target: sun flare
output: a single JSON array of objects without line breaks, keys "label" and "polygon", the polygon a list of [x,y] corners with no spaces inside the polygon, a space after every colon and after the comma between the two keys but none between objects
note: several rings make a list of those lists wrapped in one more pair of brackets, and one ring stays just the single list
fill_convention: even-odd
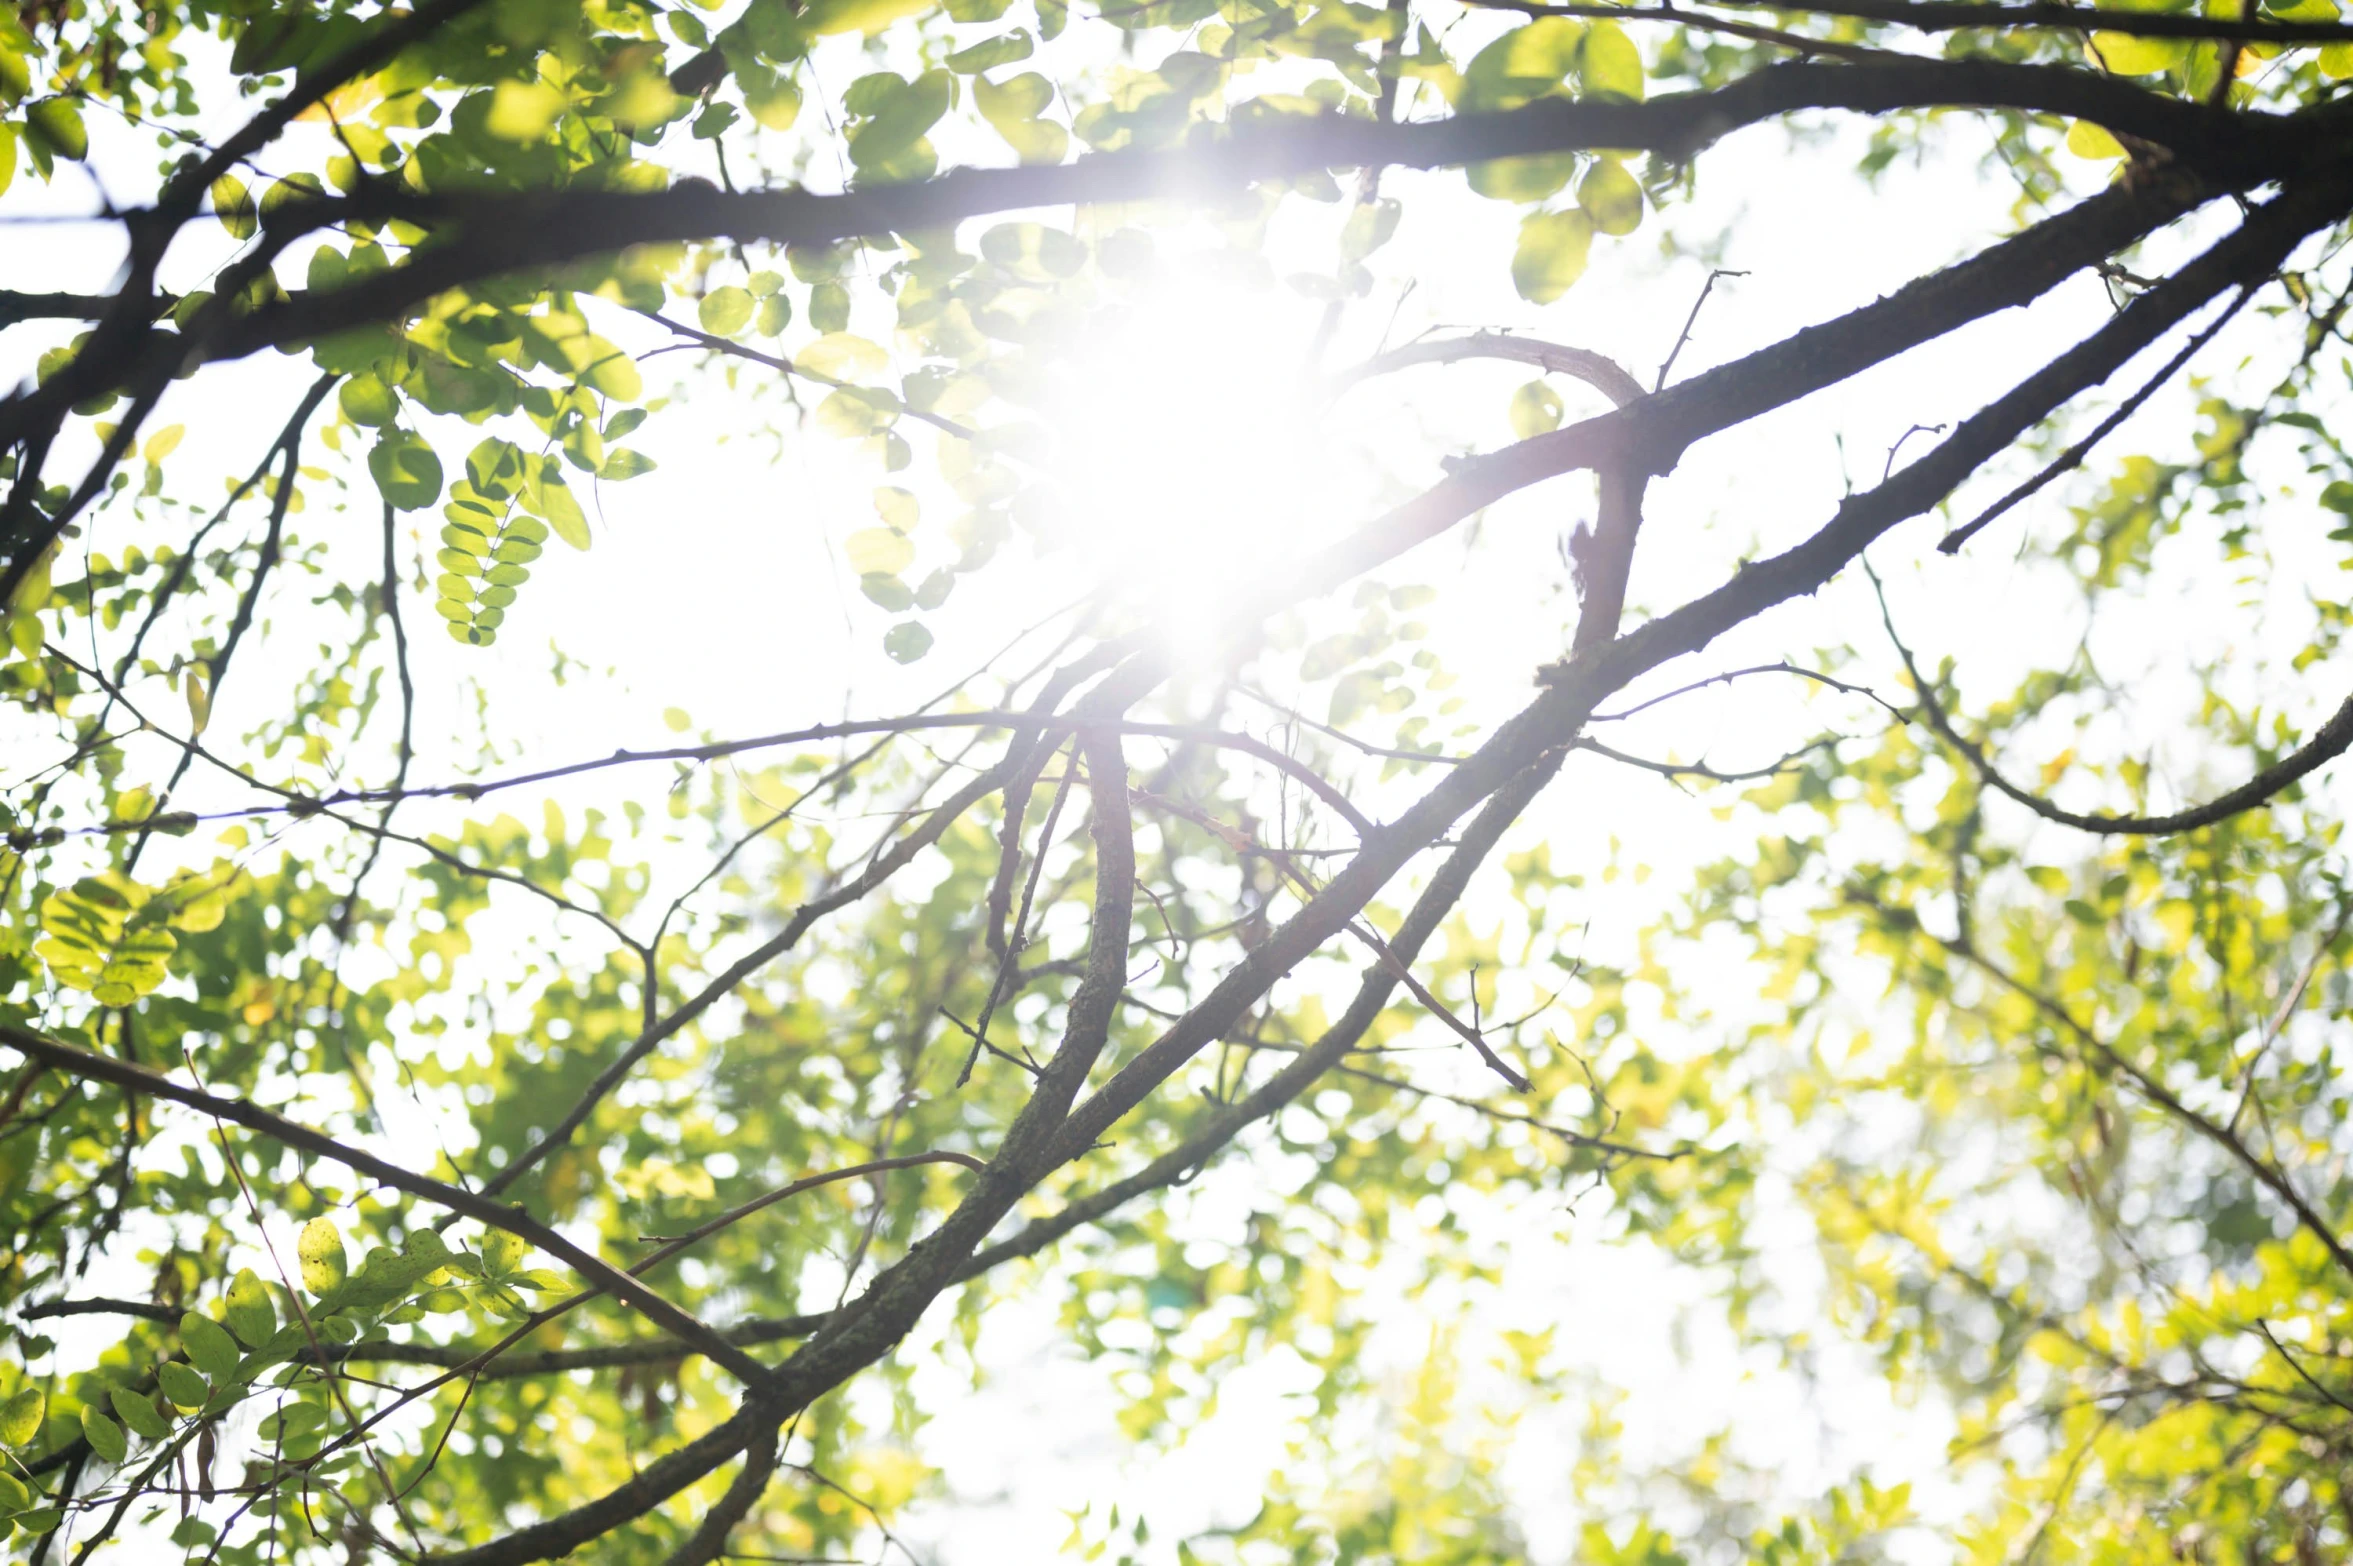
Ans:
[{"label": "sun flare", "polygon": [[1052,476],[1060,489],[1066,535],[1093,573],[1121,602],[1158,616],[1180,643],[1199,641],[1267,563],[1295,555],[1329,525],[1335,495],[1348,492],[1330,444],[1321,437],[1308,343],[1313,323],[1294,299],[1221,287],[1206,301],[1203,288],[1171,285],[1156,290],[1105,322],[1051,409],[1057,442]]}]

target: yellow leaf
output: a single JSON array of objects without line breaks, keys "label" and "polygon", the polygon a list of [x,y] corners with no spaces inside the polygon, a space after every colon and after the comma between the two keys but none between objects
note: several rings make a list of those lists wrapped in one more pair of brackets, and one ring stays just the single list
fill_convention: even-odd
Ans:
[{"label": "yellow leaf", "polygon": [[320,102],[312,105],[297,116],[298,121],[314,123],[347,123],[382,96],[382,86],[376,78],[368,77],[348,83],[337,89]]},{"label": "yellow leaf", "polygon": [[184,425],[174,424],[158,431],[147,440],[142,449],[142,455],[149,463],[159,463],[178,447],[184,435]]},{"label": "yellow leaf", "polygon": [[2095,160],[2111,160],[2125,157],[2124,149],[2107,130],[2091,122],[2078,120],[2072,126],[2066,139],[2068,151],[2079,157]]},{"label": "yellow leaf", "polygon": [[844,545],[851,572],[861,576],[872,574],[896,575],[914,560],[915,552],[912,542],[893,528],[869,528],[851,534]]},{"label": "yellow leaf", "polygon": [[856,31],[872,36],[897,21],[931,10],[936,0],[818,0],[802,13],[804,25],[814,34],[827,35]]},{"label": "yellow leaf", "polygon": [[565,94],[542,82],[520,82],[511,80],[499,83],[483,124],[488,133],[506,140],[526,143],[535,141],[544,135],[566,106]]},{"label": "yellow leaf", "polygon": [[1522,296],[1541,305],[1557,299],[1577,280],[1585,268],[1593,231],[1593,222],[1582,209],[1555,213],[1536,213],[1524,221],[1512,265],[1513,282]]},{"label": "yellow leaf", "polygon": [[191,665],[183,674],[183,690],[190,717],[190,739],[201,737],[209,721],[210,707],[209,687],[202,665]]},{"label": "yellow leaf", "polygon": [[1558,428],[1564,410],[1560,397],[1540,379],[1524,385],[1514,393],[1509,406],[1509,419],[1515,437],[1524,440]]},{"label": "yellow leaf", "polygon": [[888,354],[879,346],[866,338],[838,331],[820,337],[803,348],[794,358],[799,367],[836,380],[848,381],[879,372],[889,364]]},{"label": "yellow leaf", "polygon": [[2190,46],[2183,40],[2141,37],[2121,32],[2097,32],[2091,37],[2091,47],[2102,64],[2117,74],[2137,76],[2169,70],[2184,60]]}]

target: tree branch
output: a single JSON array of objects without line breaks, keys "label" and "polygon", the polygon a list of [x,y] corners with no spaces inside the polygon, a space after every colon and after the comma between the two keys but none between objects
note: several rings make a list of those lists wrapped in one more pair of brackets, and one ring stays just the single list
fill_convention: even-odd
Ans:
[{"label": "tree branch", "polygon": [[732,193],[690,182],[656,193],[569,191],[489,197],[420,193],[377,181],[346,197],[287,201],[263,217],[264,250],[329,225],[401,219],[433,230],[440,239],[399,266],[333,290],[302,292],[233,320],[215,311],[209,336],[160,333],[85,352],[36,391],[0,404],[0,450],[56,425],[71,404],[138,379],[155,363],[177,371],[403,316],[427,298],[476,281],[641,244],[720,238],[813,246],[859,236],[945,226],[984,213],[1213,190],[1342,166],[1440,167],[1578,148],[1645,149],[1682,162],[1735,129],[1798,111],[1832,109],[1871,114],[1930,108],[1995,109],[2078,117],[2171,149],[2178,164],[2230,187],[2289,174],[2333,144],[2334,111],[2291,118],[2185,102],[2077,69],[1998,62],[1925,60],[1862,67],[1788,64],[1757,71],[1722,88],[1631,103],[1548,99],[1512,111],[1397,125],[1331,116],[1225,134],[1181,150],[1094,153],[1065,165],[959,170],[932,180],[820,196],[799,190]]},{"label": "tree branch", "polygon": [[2078,830],[2103,835],[2158,836],[2201,829],[2262,805],[2353,746],[2353,696],[2349,696],[2303,746],[2257,773],[2245,783],[2203,804],[2165,815],[2086,814],[2065,810],[2006,779],[1981,747],[1956,730],[1904,642],[1897,636],[1883,596],[1882,619],[1918,692],[1918,712],[1939,737],[1961,754],[1984,783],[2043,819]]},{"label": "tree branch", "polygon": [[1503,332],[1482,330],[1465,337],[1421,340],[1383,353],[1331,378],[1334,394],[1363,381],[1416,365],[1457,362],[1468,359],[1496,359],[1526,364],[1546,371],[1569,375],[1603,393],[1615,407],[1623,408],[1646,394],[1639,382],[1614,360],[1593,351]]},{"label": "tree branch", "polygon": [[79,1079],[98,1081],[193,1108],[219,1121],[238,1124],[288,1146],[338,1162],[375,1181],[530,1241],[749,1383],[758,1385],[768,1368],[635,1279],[512,1206],[408,1170],[241,1099],[231,1099],[180,1084],[156,1072],[56,1041],[13,1025],[0,1022],[0,1043],[46,1066]]},{"label": "tree branch", "polygon": [[1846,17],[1888,23],[1926,32],[2017,28],[2054,29],[2080,33],[2103,31],[2138,37],[2293,44],[2319,44],[2353,41],[2353,26],[2342,22],[2284,21],[2269,18],[2245,21],[2190,12],[2160,13],[2056,3],[2016,4],[1971,3],[1967,0],[1800,0],[1792,5],[1778,0],[1710,0],[1719,5],[1768,7],[1778,12]]}]

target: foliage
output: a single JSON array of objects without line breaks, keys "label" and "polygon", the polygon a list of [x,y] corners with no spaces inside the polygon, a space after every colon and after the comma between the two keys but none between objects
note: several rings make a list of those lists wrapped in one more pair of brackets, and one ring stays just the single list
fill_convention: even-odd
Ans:
[{"label": "foliage", "polygon": [[[1099,1376],[1136,1451],[1178,1449],[1253,1367],[1291,1367],[1297,1415],[1267,1486],[1198,1531],[1088,1504],[1067,1552],[1133,1561],[1470,1562],[1532,1558],[1566,1515],[1587,1561],[2318,1561],[2353,1553],[2353,1204],[2343,1043],[2353,902],[2330,781],[2353,720],[2305,697],[2340,658],[2353,457],[2339,436],[2353,31],[2331,1],[2100,12],[1845,0],[1789,9],[1170,0],[1076,12],[1062,0],[23,1],[0,11],[0,217],[98,182],[122,265],[103,293],[0,289],[27,383],[0,403],[0,690],[11,718],[0,803],[0,1281],[16,1330],[0,1363],[0,1527],[26,1559],[698,1561],[886,1555],[953,1483],[921,1457],[935,1371],[984,1380],[986,1326],[1049,1317]],[[1869,118],[1820,157],[1884,191],[1900,166],[1976,149],[2018,223],[1976,255],[1759,350],[1652,384],[1580,345],[1480,329],[1391,344],[1413,224],[1460,230],[1447,264],[1552,323],[1652,244],[1697,279],[1708,248],[1681,227],[1727,134],[1816,112]],[[565,598],[692,633],[606,560],[623,496],[708,505],[692,467],[747,427],[859,596],[856,659],[901,710],[762,736],[701,733],[591,761],[523,745],[524,716],[584,673],[514,674]],[[1153,420],[1106,394],[1101,347],[1170,299],[1204,317],[1226,287],[1286,301],[1314,419],[1415,366],[1506,362],[1481,438],[1367,520],[1156,540],[1107,586],[1087,435]],[[1569,1364],[1573,1319],[1485,1331],[1509,1264],[1577,1213],[1714,1299],[1741,1349],[1808,1371],[1831,1339],[1955,1429],[1946,1510],[1867,1470],[1797,1495],[1717,1430],[1668,1461],[1628,1453],[1610,1392]],[[2116,305],[2087,335],[1722,577],[1671,576],[1646,494],[1713,437],[2092,275]],[[1565,548],[1577,600],[1530,695],[1464,690],[1432,625],[1456,586],[1426,547],[1543,480],[1587,472],[1597,503]],[[1856,588],[1866,548],[1938,568],[2019,530],[2020,595],[2084,626],[2076,656],[2005,679],[1922,664],[1906,639],[1935,590]],[[1641,844],[1591,863],[1529,811],[1559,773],[1659,772],[1716,807],[1686,876],[1639,893]],[[1752,774],[1691,762],[1693,701],[1791,680],[1818,687],[1837,725]],[[1828,587],[1833,649],[1738,670],[1697,656]],[[247,386],[234,427],[261,456],[218,502],[176,411]],[[1529,1500],[1511,1459],[1565,1410],[1576,1422],[1570,1496]],[[804,717],[839,696],[789,614],[773,692]],[[1040,622],[925,701],[907,681],[1038,611]],[[2134,639],[2177,593],[2193,608],[2153,655]],[[1395,1354],[1401,1299],[1451,1324]],[[862,474],[852,517],[806,464]],[[1948,512],[1943,555],[1902,525]]]}]

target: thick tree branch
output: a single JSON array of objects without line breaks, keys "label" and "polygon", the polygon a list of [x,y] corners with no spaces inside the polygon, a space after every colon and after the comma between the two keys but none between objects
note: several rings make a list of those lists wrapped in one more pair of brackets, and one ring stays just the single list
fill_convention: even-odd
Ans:
[{"label": "thick tree branch", "polygon": [[1340,166],[1440,167],[1574,148],[1648,150],[1683,161],[1735,129],[1798,111],[1832,109],[1871,114],[1930,108],[2000,109],[2084,118],[2172,150],[2178,164],[2233,187],[2296,170],[2330,140],[2323,124],[2185,102],[2077,69],[1980,61],[1925,61],[1864,67],[1793,64],[1763,69],[1718,90],[1662,96],[1644,103],[1546,100],[1509,112],[1399,125],[1332,117],[1254,128],[1181,150],[1092,154],[1065,165],[958,171],[927,181],[822,196],[800,191],[725,192],[691,182],[658,193],[556,192],[488,197],[416,193],[379,181],[348,197],[286,203],[265,217],[264,249],[334,224],[402,218],[440,236],[400,266],[332,291],[301,293],[203,333],[99,342],[33,393],[0,404],[0,450],[55,425],[69,405],[167,366],[176,371],[400,317],[436,294],[480,280],[640,244],[718,238],[809,245],[874,234],[938,227],[991,212],[1204,192]]},{"label": "thick tree branch", "polygon": [[[1467,809],[1546,752],[1572,742],[1599,701],[1648,669],[1699,648],[1771,606],[1818,589],[1885,531],[1935,505],[1960,481],[2067,398],[2102,379],[2217,293],[2273,271],[2301,239],[2342,212],[2349,188],[2343,177],[2285,192],[2164,284],[2143,294],[2088,338],[1961,425],[1932,451],[1875,489],[1851,496],[1826,526],[1798,547],[1742,570],[1731,582],[1626,635],[1588,647],[1548,673],[1549,689],[1363,849],[1309,904],[1225,976],[1206,998],[1075,1110],[1056,1147],[1061,1156],[1074,1159],[1187,1060],[1221,1034],[1280,976],[1338,930],[1419,845],[1437,838]],[[1644,411],[1677,394],[1670,391],[1629,411]]]},{"label": "thick tree branch", "polygon": [[[1008,1260],[1037,1253],[1072,1230],[1097,1219],[1141,1195],[1188,1177],[1248,1126],[1281,1111],[1353,1050],[1388,1004],[1399,983],[1395,967],[1378,962],[1366,970],[1351,1004],[1314,1044],[1243,1100],[1215,1111],[1176,1146],[1131,1175],[1071,1201],[1051,1217],[1032,1221],[1015,1235],[976,1253],[956,1275],[959,1282],[977,1277]],[[1555,753],[1514,779],[1488,801],[1408,912],[1387,949],[1401,961],[1411,963],[1458,902],[1471,877],[1504,833],[1559,770],[1563,756]]]},{"label": "thick tree branch", "polygon": [[2087,433],[2025,482],[2020,483],[1966,524],[1947,533],[1936,546],[1941,554],[1954,554],[1977,533],[2059,477],[2080,467],[2091,450],[2137,411],[2233,319],[2253,294],[2253,288],[2243,288],[2232,302],[2195,335],[2180,350]]},{"label": "thick tree branch", "polygon": [[39,293],[0,289],[0,328],[40,319],[93,320],[103,316],[118,303],[117,296],[50,292]]},{"label": "thick tree branch", "polygon": [[1724,6],[1758,6],[1786,13],[1834,16],[1889,23],[1927,32],[2019,28],[2052,29],[2080,33],[2106,31],[2137,37],[2292,44],[2319,44],[2353,41],[2353,24],[2256,18],[2244,20],[2189,12],[2166,13],[2053,3],[2013,4],[1972,3],[1968,0],[1805,0],[1791,5],[1775,0],[1710,0]]}]

